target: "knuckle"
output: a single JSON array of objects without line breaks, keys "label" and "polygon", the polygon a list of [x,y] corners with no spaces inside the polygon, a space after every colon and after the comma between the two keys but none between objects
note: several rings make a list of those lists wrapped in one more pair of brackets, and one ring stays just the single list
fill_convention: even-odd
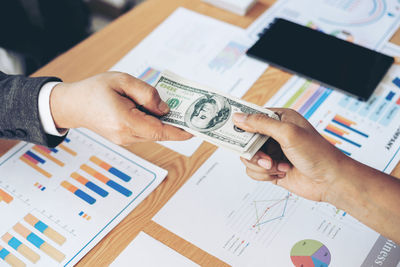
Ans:
[{"label": "knuckle", "polygon": [[159,99],[159,97],[158,93],[155,88],[148,86],[146,86],[144,90],[145,96],[145,100],[144,98],[145,104],[149,104],[153,103]]},{"label": "knuckle", "polygon": [[126,145],[128,141],[127,134],[128,130],[126,125],[125,124],[120,122],[116,122],[112,127],[111,125],[112,131],[112,142],[118,145]]},{"label": "knuckle", "polygon": [[293,140],[295,140],[299,134],[299,127],[293,124],[288,124],[284,123],[286,124],[282,124],[281,129],[282,135],[283,133],[284,142],[287,144],[289,144],[293,142]]},{"label": "knuckle", "polygon": [[133,78],[132,76],[126,73],[120,72],[115,72],[116,79],[118,79],[120,83],[124,85],[128,84],[132,82]]},{"label": "knuckle", "polygon": [[256,113],[258,114],[253,114],[252,116],[255,123],[260,123],[267,119],[269,117],[265,114],[261,113]]}]

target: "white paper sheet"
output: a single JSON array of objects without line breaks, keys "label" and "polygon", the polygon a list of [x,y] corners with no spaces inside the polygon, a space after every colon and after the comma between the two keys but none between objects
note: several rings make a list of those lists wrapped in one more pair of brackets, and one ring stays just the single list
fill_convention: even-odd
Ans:
[{"label": "white paper sheet", "polygon": [[157,267],[161,266],[166,267],[191,267],[200,266],[193,262],[162,243],[143,232],[140,232],[139,234],[124,250],[115,260],[109,267],[129,267],[133,266],[148,267]]},{"label": "white paper sheet", "polygon": [[398,1],[382,0],[322,0],[318,1],[308,0],[280,0],[256,20],[247,30],[249,38],[256,40],[258,39],[258,34],[264,30],[277,16],[324,32],[338,37],[367,47],[373,49],[380,49],[390,38],[398,28],[400,21],[400,5]]},{"label": "white paper sheet", "polygon": [[[0,254],[8,252],[14,255],[29,266],[72,266],[80,260],[84,255],[158,186],[167,175],[166,171],[111,143],[99,136],[86,130],[71,130],[68,135],[68,139],[55,149],[50,151],[42,147],[23,142],[14,147],[0,159],[0,195],[6,194],[12,197],[11,201],[0,201],[0,244],[6,251],[0,250]],[[34,251],[41,258],[36,264],[18,252],[18,242],[2,239],[7,232]],[[51,257],[54,253],[45,252],[42,241],[54,247],[62,257],[60,261],[55,260]],[[46,225],[64,237],[65,242],[57,243],[51,238],[52,234],[46,229]],[[24,225],[28,232],[34,233],[27,237],[13,227],[18,224]],[[23,218],[29,214],[33,215],[40,223],[31,224]],[[0,264],[5,262],[0,257]]]},{"label": "white paper sheet", "polygon": [[[186,78],[241,98],[266,69],[268,65],[259,61],[247,57],[245,53],[252,43],[247,36],[244,29],[214,19],[183,8],[179,8],[140,43],[118,62],[111,70],[126,72],[151,84],[155,81],[159,73],[164,70],[169,70]],[[201,140],[197,138],[178,144],[160,142],[169,148],[187,156],[191,156],[201,144]]]},{"label": "white paper sheet", "polygon": [[[328,204],[309,201],[291,194],[285,190],[270,183],[251,180],[245,173],[245,168],[236,155],[219,149],[199,169],[160,211],[153,220],[169,230],[211,254],[234,266],[298,266],[315,266],[339,266],[343,267],[362,266],[379,266],[372,263],[388,241],[344,212]],[[382,266],[395,267],[399,261],[400,249],[391,243],[391,247]]]}]

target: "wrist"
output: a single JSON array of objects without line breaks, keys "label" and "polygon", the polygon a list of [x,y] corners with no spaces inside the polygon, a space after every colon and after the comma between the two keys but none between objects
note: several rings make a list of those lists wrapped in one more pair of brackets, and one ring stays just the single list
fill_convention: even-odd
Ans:
[{"label": "wrist", "polygon": [[70,98],[70,90],[68,90],[68,85],[65,83],[60,83],[55,86],[52,91],[50,95],[50,106],[51,114],[53,118],[55,124],[58,129],[63,129],[74,128],[79,127],[73,119],[72,114],[71,104],[73,103]]},{"label": "wrist", "polygon": [[363,193],[362,191],[362,182],[360,178],[362,179],[364,173],[369,171],[370,167],[363,164],[348,157],[345,157],[346,159],[340,162],[339,168],[337,168],[336,172],[331,173],[331,177],[332,181],[331,185],[328,189],[324,201],[330,203],[338,208],[346,211],[353,205],[357,202],[360,202],[363,198],[359,195]]}]

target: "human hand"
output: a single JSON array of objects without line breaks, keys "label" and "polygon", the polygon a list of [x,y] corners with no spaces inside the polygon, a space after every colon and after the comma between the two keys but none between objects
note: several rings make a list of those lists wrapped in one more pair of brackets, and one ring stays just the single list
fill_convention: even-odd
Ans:
[{"label": "human hand", "polygon": [[283,187],[296,194],[315,201],[327,201],[329,190],[340,178],[338,174],[343,162],[351,160],[322,137],[314,128],[310,123],[294,110],[281,108],[283,109],[271,109],[280,116],[281,122],[262,114],[255,114],[251,115],[241,114],[235,114],[234,119],[235,125],[249,132],[255,132],[271,136],[263,147],[251,160],[241,159],[246,166],[247,174],[255,180],[270,181],[278,185]]},{"label": "human hand", "polygon": [[[191,138],[192,135],[178,128],[164,124],[156,117],[169,113],[169,108],[167,104],[161,100],[159,95],[155,88],[138,79],[125,73],[113,72],[106,72],[78,82],[70,83],[59,83],[53,90],[50,97],[50,102],[51,112],[57,128],[71,128],[84,127],[97,133],[117,144],[122,145],[127,145],[137,142],[169,140],[183,140]],[[142,112],[142,108],[146,110],[146,112]]]}]

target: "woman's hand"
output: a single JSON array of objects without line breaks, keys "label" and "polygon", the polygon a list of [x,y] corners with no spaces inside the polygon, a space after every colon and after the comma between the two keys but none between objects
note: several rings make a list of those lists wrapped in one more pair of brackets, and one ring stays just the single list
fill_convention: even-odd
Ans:
[{"label": "woman's hand", "polygon": [[255,114],[251,115],[243,114],[234,114],[235,125],[249,132],[256,132],[262,134],[272,136],[263,147],[251,160],[241,159],[247,168],[247,174],[255,180],[270,181],[287,189],[296,194],[312,200],[321,201],[326,201],[329,188],[341,178],[336,176],[339,169],[343,162],[350,159],[323,138],[313,127],[310,123],[294,110],[286,109],[272,109],[280,116],[281,122],[262,114]]}]

